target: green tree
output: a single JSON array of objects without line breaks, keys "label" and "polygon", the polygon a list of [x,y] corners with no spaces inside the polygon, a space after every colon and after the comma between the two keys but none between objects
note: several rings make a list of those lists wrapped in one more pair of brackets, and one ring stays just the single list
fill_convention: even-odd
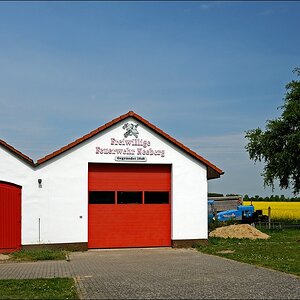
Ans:
[{"label": "green tree", "polygon": [[[245,147],[251,160],[258,161],[263,161],[265,165],[262,175],[264,178],[264,185],[271,186],[274,190],[274,180],[278,179],[280,188],[285,189],[291,187],[295,195],[300,192],[300,111],[300,80],[293,80],[286,85],[286,92],[284,100],[284,105],[279,108],[283,109],[280,117],[276,119],[267,121],[265,132],[259,128],[247,131],[245,136],[249,142]],[[300,67],[294,69],[295,76],[300,76]]]}]

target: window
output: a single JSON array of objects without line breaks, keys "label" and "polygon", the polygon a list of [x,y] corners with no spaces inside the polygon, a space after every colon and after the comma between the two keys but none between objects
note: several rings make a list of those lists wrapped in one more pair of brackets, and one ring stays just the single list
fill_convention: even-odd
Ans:
[{"label": "window", "polygon": [[[116,191],[89,191],[89,204],[115,204],[115,193],[117,193],[117,204],[143,204],[143,192],[141,191],[134,192],[122,191],[114,192]],[[144,192],[144,204],[169,204],[169,192],[158,192],[153,191],[149,192]]]},{"label": "window", "polygon": [[142,192],[118,192],[117,195],[117,203],[120,204],[142,204]]},{"label": "window", "polygon": [[169,192],[145,192],[144,199],[144,203],[147,204],[169,204]]},{"label": "window", "polygon": [[89,194],[89,204],[114,204],[115,202],[115,192],[113,191],[90,191]]}]

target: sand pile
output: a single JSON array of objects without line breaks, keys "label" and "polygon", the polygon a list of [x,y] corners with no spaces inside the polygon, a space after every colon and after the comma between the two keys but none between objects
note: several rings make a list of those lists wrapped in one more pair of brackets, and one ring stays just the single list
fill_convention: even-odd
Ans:
[{"label": "sand pile", "polygon": [[5,255],[0,253],[0,261],[8,260],[10,258],[9,255]]},{"label": "sand pile", "polygon": [[254,227],[248,224],[242,224],[238,225],[233,225],[222,227],[220,227],[210,232],[209,237],[233,238],[237,238],[242,239],[240,238],[257,239],[268,239],[270,236],[258,230]]}]

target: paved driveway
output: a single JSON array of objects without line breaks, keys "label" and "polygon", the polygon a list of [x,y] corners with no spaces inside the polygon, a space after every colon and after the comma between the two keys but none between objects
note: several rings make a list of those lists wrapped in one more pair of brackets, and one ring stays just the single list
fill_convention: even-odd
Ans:
[{"label": "paved driveway", "polygon": [[71,262],[61,261],[53,261],[29,263],[0,263],[0,278],[28,278],[51,277],[74,277],[81,297],[85,299],[130,299],[134,298],[145,299],[187,298],[208,299],[300,299],[300,281],[298,277],[270,270],[199,253],[195,250],[171,249],[164,249],[105,250],[71,253]]}]

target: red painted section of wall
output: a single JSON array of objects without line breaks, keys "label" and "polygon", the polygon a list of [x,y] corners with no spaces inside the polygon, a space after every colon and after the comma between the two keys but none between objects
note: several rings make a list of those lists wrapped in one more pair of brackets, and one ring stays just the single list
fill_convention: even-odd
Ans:
[{"label": "red painted section of wall", "polygon": [[17,186],[6,183],[0,182],[0,253],[11,252],[21,249],[21,188]]},{"label": "red painted section of wall", "polygon": [[[138,247],[171,246],[171,204],[166,204],[89,204],[88,248],[107,248]],[[171,165],[142,165],[114,164],[89,164],[89,191],[171,191]]]}]

